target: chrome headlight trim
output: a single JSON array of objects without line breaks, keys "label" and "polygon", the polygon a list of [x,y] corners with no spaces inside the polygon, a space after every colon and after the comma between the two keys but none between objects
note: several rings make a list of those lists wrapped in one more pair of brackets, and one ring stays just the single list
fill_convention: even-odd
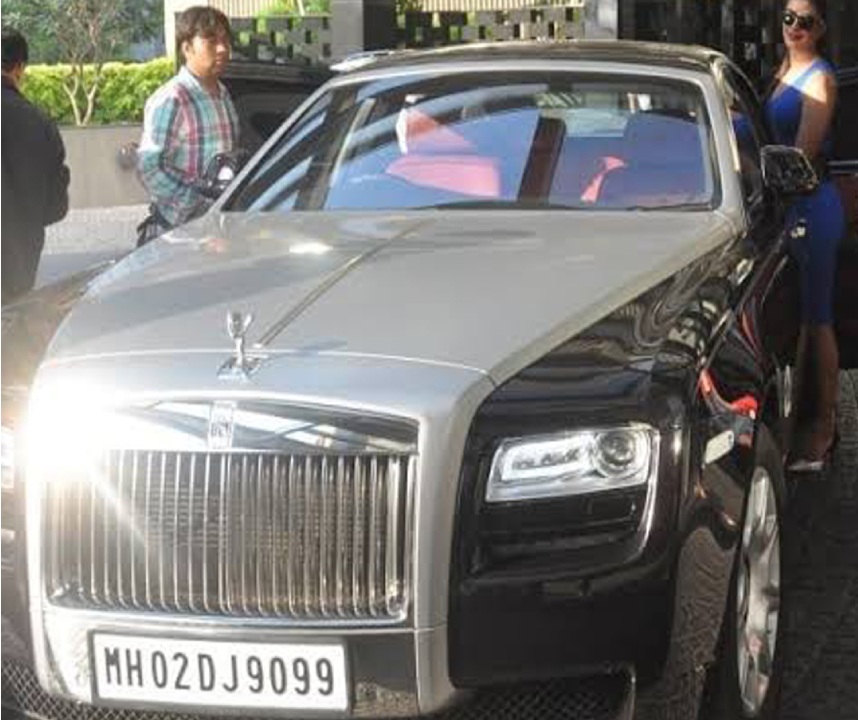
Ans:
[{"label": "chrome headlight trim", "polygon": [[495,451],[486,487],[485,499],[487,503],[499,503],[558,498],[609,491],[647,485],[655,477],[658,464],[659,433],[648,424],[625,424],[613,426],[582,428],[554,433],[503,439]]}]

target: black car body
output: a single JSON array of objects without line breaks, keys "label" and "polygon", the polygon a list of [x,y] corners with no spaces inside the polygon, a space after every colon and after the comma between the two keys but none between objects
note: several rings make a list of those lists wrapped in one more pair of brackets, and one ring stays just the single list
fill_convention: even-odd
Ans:
[{"label": "black car body", "polygon": [[847,221],[847,234],[842,243],[839,261],[835,316],[841,338],[842,366],[848,368],[858,367],[858,344],[853,339],[858,336],[858,308],[855,301],[858,284],[858,134],[854,131],[858,120],[858,66],[841,70],[838,74],[838,105],[835,117],[834,132],[834,147],[829,170],[838,184]]}]

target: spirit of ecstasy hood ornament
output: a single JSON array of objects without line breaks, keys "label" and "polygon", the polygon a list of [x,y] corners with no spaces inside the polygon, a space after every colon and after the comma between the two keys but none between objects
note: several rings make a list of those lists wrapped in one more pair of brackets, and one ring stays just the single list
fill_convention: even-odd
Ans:
[{"label": "spirit of ecstasy hood ornament", "polygon": [[253,320],[253,314],[236,311],[228,311],[226,320],[228,334],[235,344],[234,355],[222,365],[218,373],[218,378],[231,379],[247,379],[253,370],[257,368],[262,358],[257,357],[248,357],[245,350],[245,335]]}]

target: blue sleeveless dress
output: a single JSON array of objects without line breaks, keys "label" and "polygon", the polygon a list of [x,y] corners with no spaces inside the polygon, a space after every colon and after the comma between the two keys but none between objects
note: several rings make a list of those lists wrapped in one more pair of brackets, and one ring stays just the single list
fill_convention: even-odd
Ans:
[{"label": "blue sleeveless dress", "polygon": [[[833,319],[833,296],[838,246],[845,231],[845,217],[838,190],[832,180],[828,179],[823,181],[813,194],[799,198],[789,212],[789,223],[796,223],[803,219],[807,227],[807,236],[793,242],[791,251],[801,269],[802,322],[814,325],[831,324]],[[801,118],[804,85],[816,72],[835,73],[830,64],[824,60],[818,59],[799,76],[794,83],[781,89],[766,102],[765,109],[767,121],[776,141],[780,144],[795,146]],[[831,149],[831,136],[824,140],[821,155],[827,159]]]}]

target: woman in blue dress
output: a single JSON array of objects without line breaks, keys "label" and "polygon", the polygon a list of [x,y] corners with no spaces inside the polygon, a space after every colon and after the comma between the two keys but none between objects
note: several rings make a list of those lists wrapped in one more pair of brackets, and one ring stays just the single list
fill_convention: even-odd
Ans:
[{"label": "woman in blue dress", "polygon": [[833,296],[838,245],[845,230],[844,214],[837,188],[823,173],[831,142],[831,126],[837,95],[837,89],[833,67],[822,57],[822,45],[826,31],[825,0],[787,0],[782,17],[784,42],[786,53],[767,98],[765,109],[770,128],[778,143],[801,148],[817,169],[822,181],[814,193],[799,200],[791,210],[791,219],[796,223],[804,221],[806,228],[805,236],[794,238],[792,250],[800,269],[802,323],[799,344],[798,378],[808,364],[802,360],[812,353],[813,377],[806,379],[816,396],[815,409],[798,444],[797,453],[790,467],[793,471],[819,471],[835,439],[835,411],[839,357],[833,325]]}]

